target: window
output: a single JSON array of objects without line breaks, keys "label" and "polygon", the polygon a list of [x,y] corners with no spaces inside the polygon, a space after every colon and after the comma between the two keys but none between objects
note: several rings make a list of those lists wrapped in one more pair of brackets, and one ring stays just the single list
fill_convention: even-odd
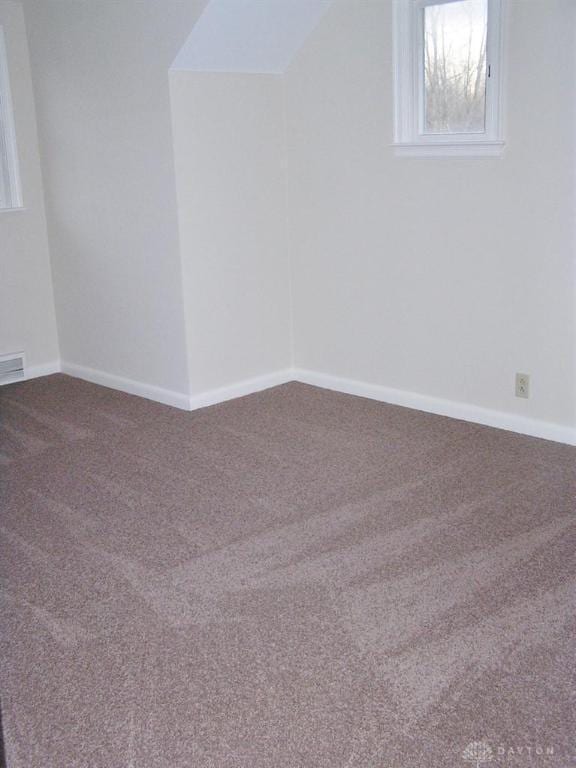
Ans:
[{"label": "window", "polygon": [[397,154],[439,156],[447,155],[462,156],[500,155],[503,150],[500,101],[501,60],[501,0],[395,0],[394,46],[395,50],[395,145]]},{"label": "window", "polygon": [[5,41],[2,27],[0,25],[0,211],[14,209],[22,207],[14,124],[8,70]]}]

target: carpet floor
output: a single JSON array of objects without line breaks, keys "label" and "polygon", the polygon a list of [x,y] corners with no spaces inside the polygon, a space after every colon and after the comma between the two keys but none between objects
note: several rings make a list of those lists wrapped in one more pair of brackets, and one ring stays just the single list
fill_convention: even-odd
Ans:
[{"label": "carpet floor", "polygon": [[576,449],[570,447],[293,383],[190,414],[58,374],[0,389],[0,470],[2,474],[0,688],[8,768],[444,768],[491,765],[565,768],[576,765]]}]

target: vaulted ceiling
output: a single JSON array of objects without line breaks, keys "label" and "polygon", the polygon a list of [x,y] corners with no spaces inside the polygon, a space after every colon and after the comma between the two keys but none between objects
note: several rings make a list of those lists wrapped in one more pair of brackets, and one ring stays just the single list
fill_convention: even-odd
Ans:
[{"label": "vaulted ceiling", "polygon": [[228,0],[210,0],[172,65],[172,69],[206,72],[228,72],[281,74],[285,72],[310,33],[333,0]]}]

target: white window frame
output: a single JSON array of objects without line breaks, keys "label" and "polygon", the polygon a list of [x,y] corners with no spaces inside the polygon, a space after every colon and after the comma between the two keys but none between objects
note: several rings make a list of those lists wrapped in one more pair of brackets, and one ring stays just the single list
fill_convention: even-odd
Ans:
[{"label": "white window frame", "polygon": [[423,129],[424,99],[424,71],[423,64],[424,42],[424,10],[426,6],[454,2],[458,0],[394,0],[394,143],[395,153],[400,156],[426,156],[431,157],[454,156],[458,157],[501,156],[504,149],[502,111],[502,82],[503,0],[488,0],[488,15],[486,49],[486,64],[489,75],[486,79],[486,110],[485,131],[481,133],[470,133],[424,134]]},{"label": "white window frame", "polygon": [[0,213],[10,211],[22,209],[23,205],[19,169],[13,109],[9,77],[6,45],[3,27],[0,25]]}]

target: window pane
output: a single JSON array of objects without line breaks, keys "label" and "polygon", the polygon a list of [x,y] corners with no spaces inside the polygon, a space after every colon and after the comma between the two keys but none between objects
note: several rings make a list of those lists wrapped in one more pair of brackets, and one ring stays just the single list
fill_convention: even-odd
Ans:
[{"label": "window pane", "polygon": [[487,0],[460,0],[424,7],[424,110],[424,133],[480,133],[485,131],[486,73]]}]

